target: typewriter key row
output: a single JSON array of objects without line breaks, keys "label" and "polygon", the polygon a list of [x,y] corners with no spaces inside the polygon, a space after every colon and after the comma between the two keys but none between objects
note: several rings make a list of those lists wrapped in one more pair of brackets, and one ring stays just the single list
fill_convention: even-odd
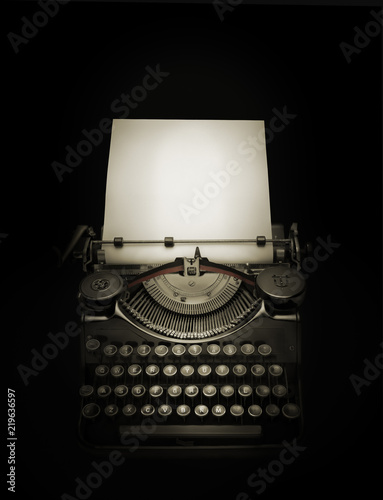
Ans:
[{"label": "typewriter key row", "polygon": [[[196,368],[191,365],[182,365],[179,371],[185,377],[192,376],[195,372],[202,377],[208,377],[213,371],[211,365],[207,364],[201,364]],[[138,364],[132,364],[127,367],[127,373],[131,376],[137,376],[144,372],[151,377],[160,374],[161,370],[159,366],[155,364],[148,365],[144,368]],[[95,375],[102,377],[110,374],[116,378],[123,376],[125,372],[124,366],[120,365],[115,365],[110,368],[106,365],[98,365],[95,369]],[[169,364],[162,367],[162,373],[167,377],[172,377],[177,374],[178,369],[175,365]],[[246,366],[242,364],[236,364],[232,369],[232,373],[237,377],[241,377],[245,375],[248,370]],[[218,376],[223,377],[230,373],[230,367],[224,364],[221,364],[214,367],[214,371]],[[277,364],[273,364],[267,367],[269,374],[276,377],[282,375],[283,371],[283,367]],[[251,366],[250,370],[253,375],[257,377],[264,375],[266,370],[264,366],[260,364],[256,364]]]},{"label": "typewriter key row", "polygon": [[[104,347],[102,351],[108,357],[113,357],[118,353],[123,357],[129,357],[135,351],[139,356],[144,357],[148,356],[152,350],[152,346],[145,344],[141,344],[135,348],[128,344],[124,345],[119,348],[115,344],[111,344]],[[157,345],[154,349],[154,353],[161,358],[171,353],[176,356],[181,356],[187,353],[193,356],[199,356],[203,351],[202,345],[197,344],[193,344],[187,347],[183,344],[175,344],[170,348],[165,345]],[[271,355],[272,349],[268,344],[262,344],[257,347],[248,343],[242,345],[240,348],[241,353],[245,355],[252,355],[257,349],[257,353],[263,356]],[[86,347],[89,352],[95,352],[100,350],[101,345],[99,340],[93,338],[86,341]],[[222,352],[228,356],[232,356],[237,353],[238,349],[234,344],[227,344],[222,346]],[[206,353],[213,356],[218,355],[221,351],[221,346],[218,344],[208,344],[206,347]]]},{"label": "typewriter key row", "polygon": [[[188,417],[192,412],[197,416],[202,418],[207,416],[211,412],[213,416],[219,418],[224,416],[228,410],[233,417],[240,417],[244,415],[246,409],[240,404],[234,404],[227,408],[221,404],[214,405],[211,409],[207,406],[203,404],[196,405],[193,409],[187,404],[181,404],[177,406],[173,406],[168,404],[160,404],[157,408],[153,405],[148,403],[143,405],[139,410],[143,416],[148,416],[152,415],[157,411],[160,416],[167,417],[173,413],[173,408],[180,417]],[[277,417],[280,413],[288,419],[294,419],[300,416],[300,410],[299,406],[293,403],[286,403],[281,409],[275,404],[268,404],[265,408],[265,412],[267,416],[273,418]],[[96,418],[101,413],[101,409],[99,405],[95,403],[90,403],[85,405],[82,411],[83,416],[88,419]],[[263,413],[262,407],[256,404],[251,404],[246,410],[249,415],[254,418],[260,417]],[[121,411],[125,417],[131,417],[137,413],[137,407],[133,404],[126,404]],[[104,408],[104,412],[107,416],[112,417],[116,416],[120,410],[116,404],[109,404]]]}]

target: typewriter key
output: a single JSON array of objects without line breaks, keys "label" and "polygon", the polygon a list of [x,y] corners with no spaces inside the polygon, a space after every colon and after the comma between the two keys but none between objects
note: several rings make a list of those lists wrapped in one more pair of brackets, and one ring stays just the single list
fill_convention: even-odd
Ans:
[{"label": "typewriter key", "polygon": [[209,375],[211,372],[211,368],[209,365],[205,364],[201,365],[200,365],[197,370],[199,374],[199,375],[204,377]]},{"label": "typewriter key", "polygon": [[251,396],[253,391],[252,387],[250,385],[244,384],[245,385],[241,385],[238,389],[238,394],[239,392],[240,396],[245,397]]},{"label": "typewriter key", "polygon": [[245,344],[241,346],[241,352],[246,355],[250,355],[254,353],[255,349],[255,347],[251,344]]},{"label": "typewriter key", "polygon": [[267,415],[273,418],[279,415],[280,411],[279,407],[277,405],[273,404],[270,404],[266,406],[266,411]]},{"label": "typewriter key", "polygon": [[217,355],[220,351],[220,346],[217,344],[211,344],[207,346],[207,352],[211,355]]},{"label": "typewriter key", "polygon": [[112,367],[110,371],[112,376],[117,378],[123,375],[125,370],[124,369],[122,365],[116,365]]},{"label": "typewriter key", "polygon": [[135,405],[131,404],[128,404],[123,407],[122,412],[125,416],[131,416],[135,414],[136,413],[136,409]]},{"label": "typewriter key", "polygon": [[251,366],[251,371],[253,375],[257,377],[261,377],[265,372],[265,369],[263,365],[258,364]]},{"label": "typewriter key", "polygon": [[172,413],[172,408],[170,405],[166,404],[163,404],[159,406],[158,411],[159,415],[166,417]]},{"label": "typewriter key", "polygon": [[226,386],[222,386],[220,390],[220,394],[225,397],[231,397],[234,393],[235,392],[234,388],[230,385],[224,385]]},{"label": "typewriter key", "polygon": [[187,377],[191,376],[194,372],[194,367],[191,365],[185,365],[181,367],[180,371],[183,376]]},{"label": "typewriter key", "polygon": [[99,415],[100,411],[100,407],[97,404],[93,403],[88,403],[82,410],[82,414],[85,418],[90,419],[95,418]]},{"label": "typewriter key", "polygon": [[105,346],[103,351],[106,356],[111,357],[115,355],[117,351],[117,347],[114,345],[108,345],[106,346]]},{"label": "typewriter key", "polygon": [[155,347],[155,354],[161,357],[165,356],[168,352],[168,347],[165,345],[159,345]]},{"label": "typewriter key", "polygon": [[126,344],[126,345],[121,346],[119,350],[120,355],[124,357],[128,357],[133,351],[133,347],[130,345]]},{"label": "typewriter key", "polygon": [[293,403],[286,403],[282,408],[282,413],[285,417],[289,419],[293,419],[299,417],[300,413],[300,409],[299,406]]},{"label": "typewriter key", "polygon": [[98,376],[102,377],[106,376],[109,372],[109,367],[106,365],[100,365],[95,368],[95,374]]},{"label": "typewriter key", "polygon": [[132,390],[131,391],[133,396],[137,397],[141,397],[145,394],[146,390],[144,386],[140,384],[133,386]]},{"label": "typewriter key", "polygon": [[176,366],[172,365],[166,365],[163,369],[164,376],[165,375],[169,377],[169,376],[173,376],[177,373],[177,369]]},{"label": "typewriter key", "polygon": [[136,376],[140,374],[142,370],[141,366],[137,364],[133,364],[128,367],[128,371],[129,375],[134,376]]},{"label": "typewriter key", "polygon": [[251,405],[248,409],[248,411],[249,415],[253,417],[257,417],[261,416],[262,412],[262,408],[258,405],[254,404],[256,405]]},{"label": "typewriter key", "polygon": [[287,388],[283,385],[278,384],[273,387],[272,390],[273,395],[277,397],[284,397],[287,393]]},{"label": "typewriter key", "polygon": [[268,386],[264,385],[260,385],[256,387],[256,394],[260,397],[266,397],[270,394],[270,390]]},{"label": "typewriter key", "polygon": [[174,397],[174,398],[179,396],[182,394],[182,390],[180,386],[176,385],[171,385],[167,390],[169,396]]},{"label": "typewriter key", "polygon": [[245,366],[241,364],[238,364],[233,367],[233,372],[236,376],[240,377],[245,375],[247,370]]},{"label": "typewriter key", "polygon": [[231,356],[235,354],[237,350],[236,346],[233,344],[228,344],[223,347],[223,351],[226,355]]},{"label": "typewriter key", "polygon": [[144,357],[148,356],[151,350],[151,347],[148,345],[144,344],[137,346],[137,352],[140,356]]},{"label": "typewriter key", "polygon": [[188,353],[192,355],[193,356],[197,356],[202,353],[202,348],[201,346],[197,344],[194,344],[188,347]]},{"label": "typewriter key", "polygon": [[226,413],[226,409],[223,405],[219,404],[218,404],[214,406],[213,406],[212,410],[212,414],[217,417],[221,417],[222,416]]},{"label": "typewriter key", "polygon": [[178,406],[176,411],[179,416],[185,417],[190,414],[190,410],[191,411],[189,406],[185,404],[183,404]]},{"label": "typewriter key", "polygon": [[111,390],[110,386],[106,385],[101,385],[97,390],[97,392],[98,396],[104,398],[109,396],[111,392]]},{"label": "typewriter key", "polygon": [[119,386],[115,387],[114,392],[117,397],[123,397],[127,395],[128,393],[128,387],[124,385],[117,385]]},{"label": "typewriter key", "polygon": [[235,404],[230,407],[230,412],[233,416],[238,417],[242,416],[244,412],[244,408],[241,405]]},{"label": "typewriter key", "polygon": [[159,373],[160,369],[158,365],[152,364],[150,365],[148,365],[145,369],[146,374],[151,377],[156,375]]},{"label": "typewriter key", "polygon": [[93,387],[90,385],[84,385],[80,388],[79,393],[81,397],[88,397],[92,395],[93,393]]},{"label": "typewriter key", "polygon": [[205,396],[208,397],[212,397],[216,394],[217,390],[215,386],[213,385],[208,385],[204,386],[202,391]]},{"label": "typewriter key", "polygon": [[215,371],[217,375],[222,377],[227,375],[229,372],[229,367],[226,365],[218,365],[215,369]]},{"label": "typewriter key", "polygon": [[86,343],[86,348],[89,352],[93,352],[97,350],[100,346],[100,342],[96,339],[89,339]]},{"label": "typewriter key", "polygon": [[209,409],[206,405],[200,404],[196,406],[194,411],[197,416],[201,417],[201,418],[206,416],[208,414],[209,410]]},{"label": "typewriter key", "polygon": [[186,351],[186,349],[184,345],[180,344],[177,344],[172,347],[172,353],[177,356],[182,356]]},{"label": "typewriter key", "polygon": [[261,344],[258,348],[258,352],[263,356],[267,356],[271,354],[272,350],[271,346],[270,346],[267,344]]},{"label": "typewriter key", "polygon": [[163,393],[163,388],[159,385],[154,385],[149,388],[149,394],[153,397],[160,397]]},{"label": "typewriter key", "polygon": [[273,376],[279,376],[283,373],[283,369],[280,365],[276,364],[272,364],[274,365],[270,365],[268,369],[269,373]]},{"label": "typewriter key", "polygon": [[192,398],[198,395],[199,391],[198,387],[195,385],[190,385],[185,388],[185,395]]},{"label": "typewriter key", "polygon": [[104,411],[107,416],[111,417],[115,416],[118,412],[118,406],[114,404],[110,404],[105,407]]},{"label": "typewriter key", "polygon": [[141,409],[142,416],[143,415],[148,416],[153,415],[155,411],[155,407],[153,405],[149,404],[145,404]]}]

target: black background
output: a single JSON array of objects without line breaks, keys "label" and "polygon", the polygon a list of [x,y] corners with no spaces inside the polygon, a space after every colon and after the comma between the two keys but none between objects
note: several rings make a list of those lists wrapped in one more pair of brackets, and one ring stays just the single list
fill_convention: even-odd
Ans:
[{"label": "black background", "polygon": [[[0,243],[4,372],[8,387],[16,390],[17,461],[15,498],[26,498],[30,493],[42,499],[60,499],[63,492],[75,496],[76,478],[86,479],[96,458],[80,448],[76,440],[79,338],[75,338],[36,376],[31,376],[26,387],[17,371],[20,364],[30,366],[33,348],[40,352],[49,341],[47,334],[63,331],[68,321],[80,322],[76,310],[76,291],[83,272],[71,259],[59,267],[59,257],[77,224],[92,224],[98,231],[102,223],[110,135],[60,182],[51,167],[52,161],[65,162],[66,145],[75,147],[82,138],[81,130],[97,128],[102,117],[120,118],[111,108],[111,103],[141,83],[148,65],[170,73],[130,114],[128,118],[264,119],[267,126],[275,108],[297,115],[267,146],[272,220],[288,225],[297,220],[303,237],[316,243],[317,236],[341,244],[308,278],[309,291],[303,312],[303,377],[306,412],[305,451],[259,496],[270,499],[285,494],[302,498],[317,492],[320,496],[374,492],[381,460],[381,375],[357,395],[349,380],[352,373],[363,377],[364,359],[374,360],[381,350],[381,120],[382,100],[381,33],[348,62],[339,47],[342,42],[354,44],[355,26],[363,30],[372,19],[370,12],[382,7],[240,4],[220,20],[212,1],[199,4],[176,3],[72,2],[61,6],[57,15],[15,53],[7,37],[10,32],[21,34],[24,15],[29,21],[40,8],[35,2],[4,2],[5,18],[3,29],[3,156],[1,192]],[[195,460],[140,459],[132,454],[89,498],[129,498],[139,493],[140,498],[211,498],[234,499],[244,491],[253,499],[259,495],[246,483],[249,475],[268,465],[270,458]],[[132,180],[128,190],[146,189]]]}]

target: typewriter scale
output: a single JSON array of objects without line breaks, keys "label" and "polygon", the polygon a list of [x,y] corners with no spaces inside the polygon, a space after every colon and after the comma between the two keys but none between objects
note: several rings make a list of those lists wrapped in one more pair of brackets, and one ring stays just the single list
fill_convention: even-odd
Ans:
[{"label": "typewriter scale", "polygon": [[[295,222],[286,236],[284,226],[271,224],[267,163],[265,147],[250,156],[244,145],[249,137],[265,138],[264,122],[259,120],[127,120],[113,120],[106,190],[104,223],[100,240],[89,227],[80,252],[86,274],[79,287],[79,299],[82,306],[82,371],[79,431],[82,441],[93,447],[132,451],[157,448],[246,448],[280,444],[284,441],[298,437],[302,427],[302,405],[300,395],[300,323],[298,310],[305,296],[305,282],[299,272],[302,255]],[[132,178],[143,190],[129,189]]]},{"label": "typewriter scale", "polygon": [[[254,245],[274,245],[275,264],[263,266],[230,266],[215,264],[199,254],[198,246],[193,258],[180,258],[163,266],[135,266],[110,269],[102,263],[101,241],[89,240],[84,252],[85,263],[96,256],[101,260],[81,282],[79,296],[83,311],[82,357],[83,383],[80,389],[81,401],[80,434],[85,443],[98,447],[124,448],[173,447],[250,447],[267,444],[276,445],[300,435],[302,424],[299,376],[300,354],[300,325],[298,309],[305,295],[305,283],[298,270],[300,253],[296,224],[293,224],[288,239],[283,239],[281,226],[273,226],[273,241],[257,238]],[[115,246],[130,244],[116,237]],[[174,245],[169,237],[162,244]]]}]

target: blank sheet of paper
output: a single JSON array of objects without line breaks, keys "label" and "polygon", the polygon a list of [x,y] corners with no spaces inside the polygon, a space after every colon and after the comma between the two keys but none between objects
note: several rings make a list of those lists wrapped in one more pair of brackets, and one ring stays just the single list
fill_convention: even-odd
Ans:
[{"label": "blank sheet of paper", "polygon": [[161,244],[124,245],[121,249],[110,245],[103,245],[107,264],[161,264],[171,262],[177,257],[193,257],[197,245],[202,256],[213,262],[226,264],[254,262],[269,263],[273,261],[273,246],[258,247],[253,243],[199,243],[200,240],[229,239],[233,240],[254,239],[258,236],[271,237],[271,226],[269,192],[264,125],[264,121],[220,120],[162,120],[118,119],[113,121],[107,178],[103,240],[112,240],[116,237],[121,237],[125,240],[162,240],[166,237],[171,237],[175,240],[193,240],[193,244],[176,244],[169,248]]}]

